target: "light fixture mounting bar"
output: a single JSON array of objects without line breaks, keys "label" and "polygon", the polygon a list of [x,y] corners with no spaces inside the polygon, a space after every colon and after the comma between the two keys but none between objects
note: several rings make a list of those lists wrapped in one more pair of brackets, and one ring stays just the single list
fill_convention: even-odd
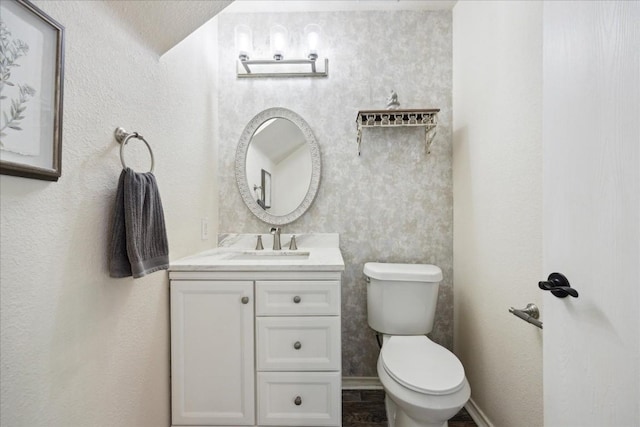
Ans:
[{"label": "light fixture mounting bar", "polygon": [[[242,78],[275,77],[279,78],[284,77],[328,77],[328,57],[322,60],[302,59],[292,59],[272,60],[268,59],[248,60],[244,61],[239,59],[237,62],[237,77]],[[308,71],[303,69],[308,65]]]}]

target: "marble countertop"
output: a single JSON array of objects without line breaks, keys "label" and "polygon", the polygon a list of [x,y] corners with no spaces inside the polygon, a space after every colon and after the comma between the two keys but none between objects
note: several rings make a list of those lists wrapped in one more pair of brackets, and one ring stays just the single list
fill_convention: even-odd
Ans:
[{"label": "marble countertop", "polygon": [[339,247],[339,239],[337,234],[330,233],[296,234],[297,250],[288,250],[291,234],[281,234],[281,242],[282,250],[278,251],[272,250],[273,236],[266,234],[262,235],[264,250],[255,251],[257,234],[223,234],[219,236],[219,247],[171,262],[169,271],[285,271],[289,270],[302,271],[344,271],[344,262]]}]

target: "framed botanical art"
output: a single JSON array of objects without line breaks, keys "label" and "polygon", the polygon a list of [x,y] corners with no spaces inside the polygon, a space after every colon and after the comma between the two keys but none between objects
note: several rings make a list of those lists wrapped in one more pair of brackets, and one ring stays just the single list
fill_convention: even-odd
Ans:
[{"label": "framed botanical art", "polygon": [[44,180],[57,181],[61,174],[61,159],[64,51],[64,27],[27,0],[1,0],[0,6],[0,173],[4,174]]}]

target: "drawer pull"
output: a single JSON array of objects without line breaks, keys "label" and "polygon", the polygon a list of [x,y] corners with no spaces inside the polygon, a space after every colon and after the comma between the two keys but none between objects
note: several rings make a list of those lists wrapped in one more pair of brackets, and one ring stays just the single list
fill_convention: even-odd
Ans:
[{"label": "drawer pull", "polygon": [[293,349],[299,350],[301,348],[301,344],[298,340],[297,342],[295,342],[293,347],[295,348]]},{"label": "drawer pull", "polygon": [[301,302],[301,298],[300,296],[296,296],[293,298],[293,302],[297,304]]},{"label": "drawer pull", "polygon": [[302,404],[302,400],[300,396],[297,396],[294,401],[294,403],[296,406],[300,406]]},{"label": "drawer pull", "polygon": [[241,298],[241,300],[242,304],[248,304],[249,300],[249,297],[245,296]]}]

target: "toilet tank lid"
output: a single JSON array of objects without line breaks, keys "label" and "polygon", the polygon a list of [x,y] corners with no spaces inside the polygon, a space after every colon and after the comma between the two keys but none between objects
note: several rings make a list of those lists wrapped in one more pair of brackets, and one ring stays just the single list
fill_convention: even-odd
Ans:
[{"label": "toilet tank lid", "polygon": [[389,263],[369,262],[364,264],[364,274],[371,278],[379,280],[402,281],[435,282],[439,282],[443,279],[442,271],[438,266],[427,264],[407,264]]}]

